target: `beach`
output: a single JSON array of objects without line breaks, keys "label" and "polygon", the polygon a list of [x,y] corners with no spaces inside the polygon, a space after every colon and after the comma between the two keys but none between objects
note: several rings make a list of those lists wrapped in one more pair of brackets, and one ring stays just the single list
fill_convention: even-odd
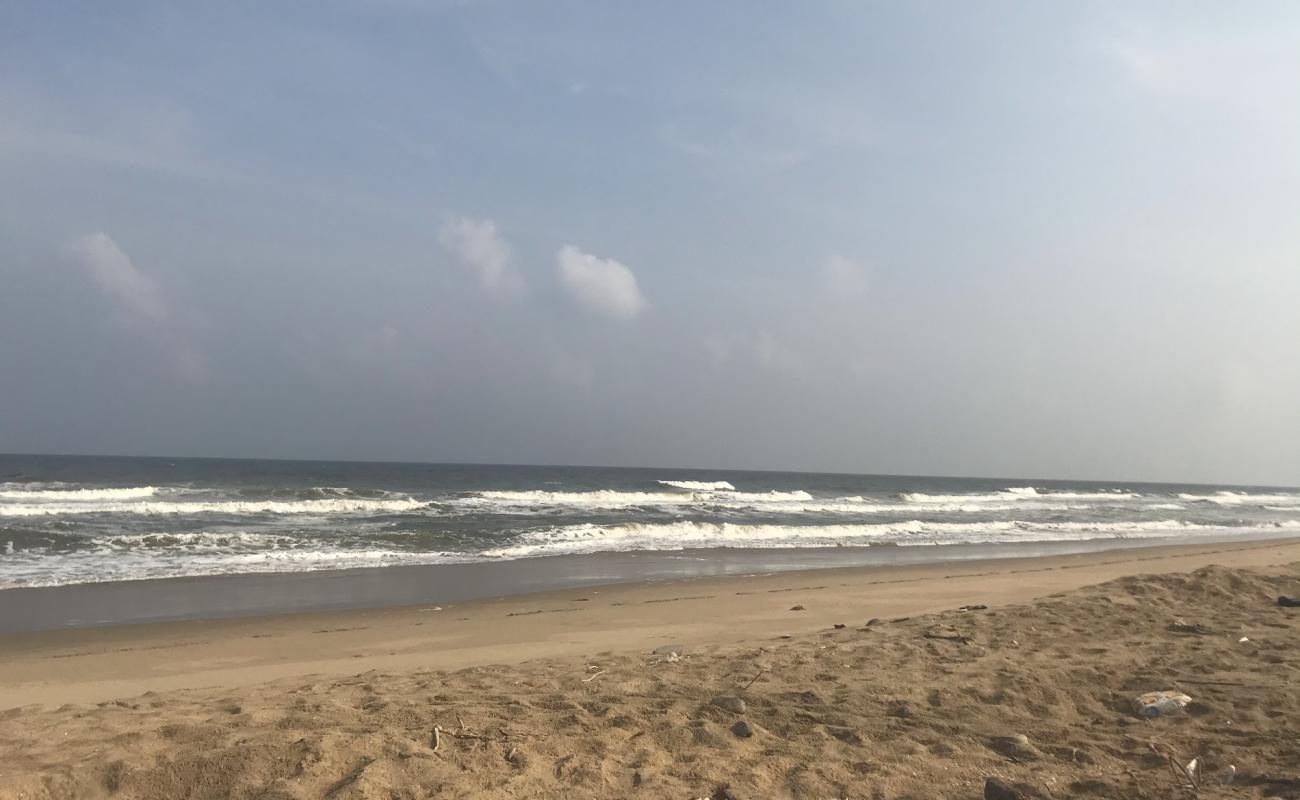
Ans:
[{"label": "beach", "polygon": [[[1216,775],[1232,764],[1240,775],[1229,796],[1291,796],[1299,791],[1295,649],[1300,643],[1300,613],[1274,606],[1278,594],[1300,594],[1300,542],[1279,540],[1153,547],[1030,558],[796,571],[765,575],[590,586],[490,600],[15,633],[0,640],[0,797],[607,797],[981,797],[986,777],[1029,783],[1045,796],[1179,797],[1166,757],[1197,758]],[[1196,702],[1174,718],[1146,721],[1135,714],[1131,699],[1142,691],[1185,690]],[[1181,620],[1204,635],[1168,630]],[[1202,796],[1228,791],[1207,781]]]}]

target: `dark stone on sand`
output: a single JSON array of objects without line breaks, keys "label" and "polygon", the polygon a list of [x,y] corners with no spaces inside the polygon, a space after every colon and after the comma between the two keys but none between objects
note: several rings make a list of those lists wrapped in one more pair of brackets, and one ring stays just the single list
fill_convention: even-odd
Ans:
[{"label": "dark stone on sand", "polygon": [[1019,782],[1012,784],[995,777],[986,777],[984,796],[985,800],[1050,800],[1050,795],[1029,784]]},{"label": "dark stone on sand", "polygon": [[1280,607],[1300,607],[1300,598],[1282,595],[1277,598],[1277,605]]},{"label": "dark stone on sand", "polygon": [[1025,796],[1009,784],[997,778],[991,777],[987,777],[984,789],[984,795],[985,800],[1023,800]]},{"label": "dark stone on sand", "polygon": [[846,625],[841,623],[837,623],[833,625],[834,629],[838,630],[845,629]]},{"label": "dark stone on sand", "polygon": [[733,713],[740,714],[746,710],[746,704],[743,699],[735,696],[721,695],[713,698],[710,702],[711,705]]},{"label": "dark stone on sand", "polygon": [[740,738],[750,738],[754,733],[753,728],[746,722],[742,720],[735,723],[730,729],[733,734]]},{"label": "dark stone on sand", "polygon": [[1040,753],[1030,742],[1027,736],[1020,734],[1009,734],[1007,735],[994,737],[989,744],[990,749],[1006,757],[1019,761],[1029,761],[1036,760],[1041,757]]},{"label": "dark stone on sand", "polygon": [[858,745],[863,744],[863,737],[854,729],[846,726],[826,725],[825,728],[828,734],[838,740],[847,744]]},{"label": "dark stone on sand", "polygon": [[803,611],[807,609],[802,605],[796,605],[790,608],[791,611]]},{"label": "dark stone on sand", "polygon": [[868,627],[877,625],[881,623],[881,620],[878,618],[871,618],[866,622],[866,626]]}]

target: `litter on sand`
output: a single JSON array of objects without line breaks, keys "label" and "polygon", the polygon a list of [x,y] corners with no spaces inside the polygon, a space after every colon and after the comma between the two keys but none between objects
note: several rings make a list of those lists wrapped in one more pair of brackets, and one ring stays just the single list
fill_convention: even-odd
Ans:
[{"label": "litter on sand", "polygon": [[1192,701],[1191,697],[1183,693],[1175,691],[1158,691],[1141,694],[1135,698],[1138,715],[1146,717],[1157,717],[1180,711]]}]

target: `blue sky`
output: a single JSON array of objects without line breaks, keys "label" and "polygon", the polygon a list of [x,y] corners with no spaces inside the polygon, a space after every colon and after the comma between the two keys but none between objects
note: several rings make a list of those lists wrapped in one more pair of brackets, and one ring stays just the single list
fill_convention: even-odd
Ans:
[{"label": "blue sky", "polygon": [[819,469],[882,472],[1300,483],[1300,222],[1300,12],[1294,4],[1134,3],[532,3],[0,3],[0,372],[0,450]]}]

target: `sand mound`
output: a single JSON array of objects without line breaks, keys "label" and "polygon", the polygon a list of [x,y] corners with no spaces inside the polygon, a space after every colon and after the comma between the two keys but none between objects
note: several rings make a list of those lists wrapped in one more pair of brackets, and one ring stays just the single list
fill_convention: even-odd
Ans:
[{"label": "sand mound", "polygon": [[[0,716],[0,797],[31,798],[423,798],[427,797],[866,798],[982,797],[987,776],[1024,784],[1045,797],[1149,798],[1185,796],[1167,761],[1199,756],[1204,767],[1202,797],[1300,797],[1300,610],[1275,607],[1277,594],[1300,594],[1300,569],[1270,573],[1210,567],[1193,573],[1128,578],[1021,606],[954,612],[864,626],[872,610],[820,634],[680,654],[608,654],[454,672],[366,673],[345,680],[279,682],[237,692],[201,691],[149,695],[108,705],[15,709]],[[1149,720],[1136,716],[1131,699],[1140,692],[1177,688],[1195,699],[1183,714]],[[1231,763],[1238,773],[1230,788],[1215,783]]]}]

